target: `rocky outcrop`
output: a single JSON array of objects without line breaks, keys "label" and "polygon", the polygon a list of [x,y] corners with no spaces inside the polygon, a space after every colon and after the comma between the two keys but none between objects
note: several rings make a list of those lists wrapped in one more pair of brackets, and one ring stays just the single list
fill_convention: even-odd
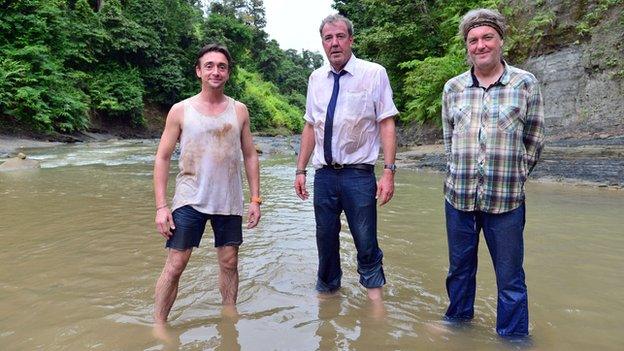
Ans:
[{"label": "rocky outcrop", "polygon": [[563,137],[595,137],[624,134],[624,79],[613,79],[614,73],[608,70],[591,71],[587,66],[588,45],[575,45],[554,53],[530,59],[522,67],[533,73],[541,83],[548,134]]},{"label": "rocky outcrop", "polygon": [[[541,16],[547,19],[546,10],[552,18],[541,34],[534,33],[536,43],[529,54],[538,56],[531,57],[518,66],[533,73],[541,83],[545,106],[545,116],[550,139],[576,138],[595,139],[624,135],[624,37],[624,3],[607,6],[600,1],[591,1],[571,5],[566,0],[546,0],[539,9],[534,5],[523,8],[524,12],[532,15],[524,19],[512,18],[512,24],[518,27],[531,25],[535,26],[535,19]],[[585,23],[586,19],[600,17],[595,23]],[[586,31],[582,30],[585,24],[590,25]],[[511,1],[511,3],[525,3],[522,1]]]},{"label": "rocky outcrop", "polygon": [[7,159],[4,163],[0,164],[0,172],[37,169],[41,167],[39,161],[27,159],[25,154],[19,153],[16,157]]}]

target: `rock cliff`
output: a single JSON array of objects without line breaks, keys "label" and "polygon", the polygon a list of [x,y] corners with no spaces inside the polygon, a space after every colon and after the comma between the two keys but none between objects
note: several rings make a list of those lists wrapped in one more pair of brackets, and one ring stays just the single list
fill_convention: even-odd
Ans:
[{"label": "rock cliff", "polygon": [[542,86],[549,139],[554,140],[566,138],[583,139],[602,139],[624,134],[624,0],[579,1],[559,0],[531,1],[511,1],[505,5],[507,16],[510,22],[510,32],[514,37],[507,55],[512,63],[535,74]]}]

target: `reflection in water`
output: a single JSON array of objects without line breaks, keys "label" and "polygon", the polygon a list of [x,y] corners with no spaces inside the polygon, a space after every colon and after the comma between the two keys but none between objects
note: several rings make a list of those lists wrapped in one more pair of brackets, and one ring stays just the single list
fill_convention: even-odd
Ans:
[{"label": "reflection in water", "polygon": [[154,324],[152,332],[153,335],[156,340],[162,342],[166,349],[176,349],[180,346],[179,339],[173,330],[166,324]]},{"label": "reflection in water", "polygon": [[155,231],[151,177],[155,142],[134,141],[67,146],[27,152],[43,162],[41,170],[0,175],[0,236],[4,249],[0,251],[0,344],[3,350],[82,350],[87,349],[124,350],[328,350],[339,349],[364,350],[505,350],[510,349],[621,350],[624,346],[620,331],[624,315],[624,275],[623,192],[610,190],[530,183],[528,189],[525,267],[529,292],[531,338],[522,342],[502,339],[495,335],[496,292],[491,263],[486,250],[481,250],[474,321],[460,325],[451,325],[441,319],[447,303],[444,281],[448,265],[442,194],[442,176],[404,170],[397,172],[395,196],[391,203],[379,209],[379,237],[388,283],[384,288],[384,308],[370,304],[358,280],[354,247],[345,222],[341,240],[343,286],[337,295],[321,301],[314,290],[317,259],[314,235],[315,225],[311,201],[299,201],[292,189],[294,157],[265,157],[262,161],[263,219],[258,228],[245,231],[239,259],[240,283],[238,311],[222,311],[216,279],[218,268],[209,230],[184,274],[164,338],[155,339],[152,318],[154,285],[166,256],[162,237]]},{"label": "reflection in water", "polygon": [[238,351],[242,349],[238,341],[238,331],[236,328],[236,324],[239,318],[238,312],[235,306],[224,306],[222,309],[222,318],[217,324],[216,328],[218,332],[218,336],[220,341],[218,347],[217,345],[216,350],[227,351]]}]

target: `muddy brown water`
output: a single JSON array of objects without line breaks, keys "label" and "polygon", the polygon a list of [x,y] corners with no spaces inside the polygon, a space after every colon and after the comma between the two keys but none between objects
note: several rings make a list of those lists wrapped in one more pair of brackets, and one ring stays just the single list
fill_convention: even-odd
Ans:
[{"label": "muddy brown water", "polygon": [[216,278],[217,268],[210,230],[205,235],[200,248],[195,250],[181,282],[179,296],[173,308],[165,342],[152,336],[153,288],[165,258],[164,242],[153,226],[152,163],[156,145],[154,141],[120,141],[29,150],[28,154],[42,162],[42,169],[25,172],[0,173],[0,236],[3,246],[0,252],[0,349],[5,350],[341,350],[496,350],[519,349],[554,350],[623,350],[622,325],[624,321],[624,192],[616,190],[531,183],[528,188],[525,267],[529,292],[531,338],[522,341],[501,339],[494,334],[496,301],[494,277],[485,245],[481,245],[475,320],[462,326],[450,326],[440,320],[447,304],[444,282],[448,261],[443,219],[442,180],[439,174],[401,170],[397,173],[395,199],[379,210],[379,234],[387,280],[383,309],[368,303],[356,273],[355,252],[344,221],[342,237],[343,288],[336,297],[320,300],[315,292],[316,255],[312,202],[298,200],[292,189],[294,156],[262,156],[263,219],[257,229],[245,231],[240,254],[240,290],[236,316],[221,310]]}]

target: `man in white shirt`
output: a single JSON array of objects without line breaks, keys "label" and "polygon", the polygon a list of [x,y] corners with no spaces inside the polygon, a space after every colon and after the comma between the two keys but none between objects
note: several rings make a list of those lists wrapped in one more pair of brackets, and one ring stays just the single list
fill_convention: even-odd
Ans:
[{"label": "man in white shirt", "polygon": [[[303,130],[294,186],[297,194],[303,201],[309,197],[306,187],[306,167],[312,154],[315,171],[314,182],[314,202],[316,225],[316,236],[319,260],[318,277],[316,287],[320,293],[332,293],[340,288],[342,275],[339,251],[340,214],[344,210],[357,251],[358,270],[361,284],[368,289],[368,297],[374,301],[382,301],[382,287],[386,281],[382,266],[383,254],[377,242],[377,224],[376,201],[382,206],[392,198],[394,190],[396,139],[394,116],[399,113],[392,100],[392,92],[385,69],[380,65],[359,59],[352,54],[353,26],[348,19],[340,15],[330,15],[323,20],[320,29],[323,46],[330,64],[315,70],[309,78],[305,117],[306,123]],[[385,164],[379,182],[375,180],[374,166],[379,154],[380,138],[383,151]]]}]

